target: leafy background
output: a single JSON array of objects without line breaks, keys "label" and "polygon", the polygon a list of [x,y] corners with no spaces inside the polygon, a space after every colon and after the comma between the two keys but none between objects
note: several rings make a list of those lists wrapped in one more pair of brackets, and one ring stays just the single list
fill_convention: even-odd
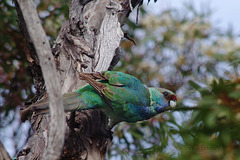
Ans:
[{"label": "leafy background", "polygon": [[[157,116],[147,121],[134,124],[122,123],[115,128],[113,142],[108,154],[109,159],[146,159],[150,160],[161,159],[240,159],[240,153],[240,67],[240,44],[232,28],[224,30],[215,25],[211,20],[212,9],[207,6],[198,11],[192,3],[185,3],[182,8],[165,8],[156,15],[147,12],[148,5],[140,8],[139,24],[136,24],[136,14],[131,16],[123,28],[134,40],[137,45],[127,40],[123,40],[121,46],[125,49],[125,53],[121,56],[121,60],[114,69],[134,75],[147,85],[151,86],[167,88],[176,92],[178,100],[178,109]],[[29,49],[23,36],[19,30],[16,13],[12,2],[7,0],[0,0],[0,16],[1,20],[0,31],[0,118],[0,139],[8,148],[12,156],[22,147],[31,133],[28,123],[21,123],[19,117],[19,108],[34,95],[35,90],[32,84],[31,76],[28,72]],[[51,43],[55,40],[62,23],[68,18],[68,0],[36,1],[37,8],[45,30]]]}]

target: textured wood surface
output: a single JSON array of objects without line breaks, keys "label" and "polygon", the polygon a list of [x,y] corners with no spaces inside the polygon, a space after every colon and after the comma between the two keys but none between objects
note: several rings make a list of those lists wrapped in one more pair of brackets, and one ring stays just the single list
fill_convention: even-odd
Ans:
[{"label": "textured wood surface", "polygon": [[[106,70],[110,67],[112,69],[119,59],[119,53],[121,55],[120,42],[123,37],[121,26],[125,17],[127,17],[134,7],[139,4],[142,4],[142,0],[75,0],[71,0],[69,10],[69,20],[64,23],[58,36],[52,48],[52,53],[56,63],[56,67],[59,77],[61,89],[60,93],[66,93],[78,89],[86,83],[78,78],[78,72],[93,72]],[[108,117],[100,111],[94,110],[88,110],[79,112],[69,112],[65,114],[66,118],[64,145],[60,159],[83,159],[89,160],[93,159],[104,160],[111,140],[111,132],[108,127]],[[31,122],[33,133],[27,143],[18,155],[18,159],[42,159],[44,151],[48,146],[49,128],[50,115],[46,114],[44,115],[32,115],[29,119]],[[34,51],[32,54],[34,61],[30,69],[33,76],[35,86],[37,90],[37,94],[32,103],[45,95],[44,90],[44,82],[39,71],[38,59],[34,56]],[[32,51],[37,50],[32,45]],[[24,36],[28,39],[30,36]],[[30,45],[31,47],[31,41],[28,41]],[[23,31],[25,26],[22,25]]]},{"label": "textured wood surface", "polygon": [[15,4],[18,4],[19,8],[19,11],[22,15],[26,25],[27,31],[31,40],[33,44],[39,59],[41,68],[45,82],[46,87],[50,103],[50,112],[51,118],[48,138],[46,139],[47,145],[43,152],[43,159],[49,160],[50,159],[57,159],[61,154],[62,148],[64,144],[65,122],[65,117],[62,98],[59,78],[54,59],[53,55],[51,54],[51,50],[50,45],[42,26],[33,2],[30,0],[17,0]]}]

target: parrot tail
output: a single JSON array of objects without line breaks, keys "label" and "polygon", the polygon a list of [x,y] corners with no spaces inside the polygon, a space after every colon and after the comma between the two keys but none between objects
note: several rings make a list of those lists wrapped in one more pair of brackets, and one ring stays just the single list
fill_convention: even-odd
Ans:
[{"label": "parrot tail", "polygon": [[34,112],[36,112],[38,114],[48,113],[49,111],[49,105],[48,98],[46,98],[36,103],[32,104],[29,106],[27,106],[27,108],[20,111],[21,116],[21,120],[22,122],[26,121],[28,116],[30,115]]},{"label": "parrot tail", "polygon": [[[67,93],[63,95],[64,110],[67,111],[76,110],[89,109],[88,105],[82,100],[79,98],[80,94],[79,92],[73,92],[71,93]],[[27,108],[20,111],[21,113],[21,118],[22,122],[26,121],[28,116],[30,116],[34,111],[36,114],[37,115],[47,113],[49,113],[49,103],[48,98],[46,98],[36,103],[32,104],[28,107]]]}]

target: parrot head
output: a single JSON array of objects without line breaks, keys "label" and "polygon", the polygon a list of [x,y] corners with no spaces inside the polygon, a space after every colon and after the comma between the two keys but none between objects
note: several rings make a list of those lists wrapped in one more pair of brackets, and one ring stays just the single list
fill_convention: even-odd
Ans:
[{"label": "parrot head", "polygon": [[177,98],[175,94],[171,91],[163,88],[150,88],[151,98],[151,105],[154,106],[155,111],[158,113],[160,113],[164,111],[169,108],[174,108],[176,106]]},{"label": "parrot head", "polygon": [[176,106],[177,98],[175,94],[171,91],[163,88],[159,88],[157,89],[161,94],[162,92],[162,94],[166,101],[168,101],[168,105],[173,108]]}]

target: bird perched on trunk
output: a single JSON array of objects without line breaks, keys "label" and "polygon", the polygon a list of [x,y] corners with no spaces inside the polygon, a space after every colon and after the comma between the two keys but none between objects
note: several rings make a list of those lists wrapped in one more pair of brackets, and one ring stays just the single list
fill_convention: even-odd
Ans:
[{"label": "bird perched on trunk", "polygon": [[[67,93],[63,95],[63,99],[64,107],[65,111],[76,111],[90,109],[100,109],[106,114],[110,116],[110,127],[112,127],[116,124],[123,121],[130,122],[134,122],[146,120],[153,117],[158,114],[165,111],[171,107],[175,107],[177,98],[175,94],[171,91],[163,88],[147,88],[135,77],[121,72],[111,71],[104,71],[100,73],[79,73],[80,79],[85,80],[89,84],[71,93]],[[45,113],[49,111],[49,104],[47,99],[43,99],[37,103],[31,105],[27,108],[21,111],[21,117],[24,122],[27,116],[34,112],[38,114]]]}]

